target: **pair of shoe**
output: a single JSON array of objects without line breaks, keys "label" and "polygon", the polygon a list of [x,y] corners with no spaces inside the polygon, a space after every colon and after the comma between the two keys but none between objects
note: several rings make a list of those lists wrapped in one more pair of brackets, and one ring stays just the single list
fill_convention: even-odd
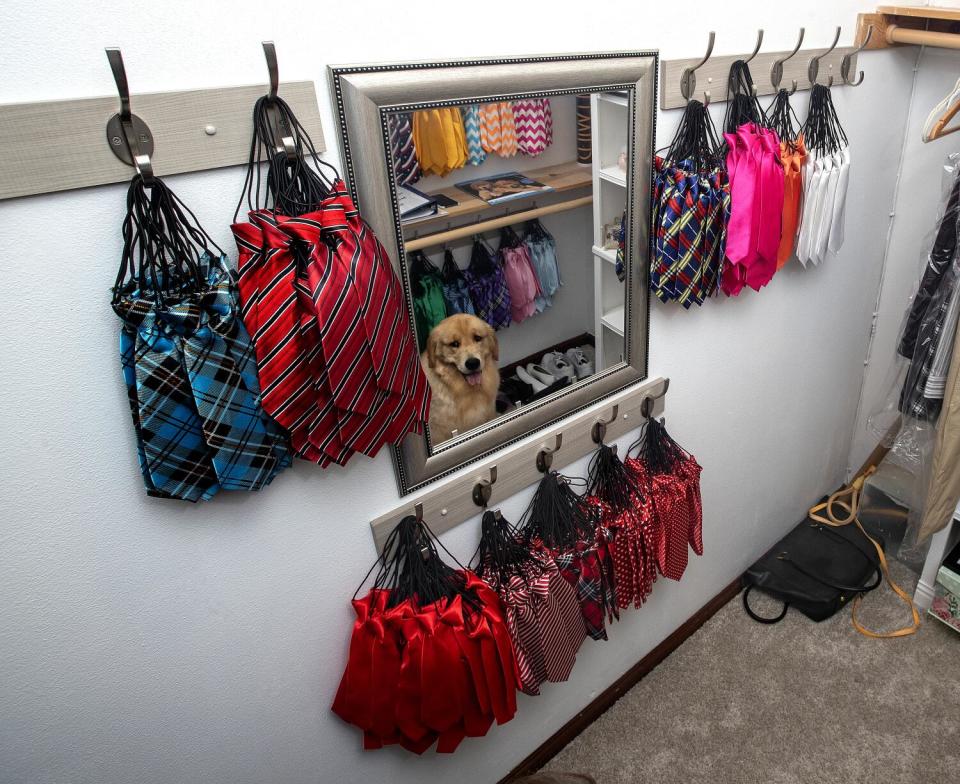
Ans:
[{"label": "pair of shoe", "polygon": [[544,368],[556,378],[564,376],[572,381],[592,375],[594,371],[594,347],[586,343],[586,345],[569,349],[564,353],[557,351],[548,352],[543,357],[541,363]]}]

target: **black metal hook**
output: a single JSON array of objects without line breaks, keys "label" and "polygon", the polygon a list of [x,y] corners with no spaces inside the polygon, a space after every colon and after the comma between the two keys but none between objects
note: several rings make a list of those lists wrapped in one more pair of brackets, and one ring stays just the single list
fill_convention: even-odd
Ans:
[{"label": "black metal hook", "polygon": [[538,470],[542,473],[549,471],[552,464],[553,455],[561,448],[562,442],[562,432],[556,434],[555,439],[555,444],[553,448],[544,448],[537,452],[536,463]]},{"label": "black metal hook", "polygon": [[[808,66],[808,79],[811,85],[816,84],[819,70],[819,61],[831,52],[837,45],[841,32],[841,27],[837,26],[834,39],[830,47],[818,55],[812,58]],[[828,85],[832,87],[832,77]]]},{"label": "black metal hook", "polygon": [[841,78],[844,84],[848,86],[858,86],[864,81],[864,72],[861,70],[856,81],[850,81],[850,73],[852,65],[852,58],[863,50],[869,43],[875,28],[872,24],[868,26],[866,34],[862,43],[851,52],[843,56],[841,63]]},{"label": "black metal hook", "polygon": [[[691,67],[685,68],[681,76],[681,93],[684,98],[689,101],[696,88],[696,79],[695,72],[705,64],[710,58],[712,54],[715,42],[715,32],[710,30],[709,34],[707,51],[705,55],[698,63]],[[709,93],[706,93],[707,99],[707,103],[709,103]]]},{"label": "black metal hook", "polygon": [[119,48],[110,47],[105,49],[108,60],[116,85],[120,100],[120,111],[108,120],[106,131],[108,143],[116,156],[126,164],[134,166],[146,185],[153,185],[154,175],[151,158],[154,150],[153,135],[146,123],[131,111],[130,93],[122,54]]},{"label": "black metal hook", "polygon": [[601,444],[605,441],[607,426],[616,421],[619,413],[619,405],[614,404],[611,416],[608,420],[599,419],[594,423],[591,430],[591,437],[594,443]]},{"label": "black metal hook", "polygon": [[[775,60],[771,68],[771,82],[774,88],[779,91],[781,82],[783,75],[783,64],[796,55],[802,44],[805,34],[805,28],[801,26],[798,40],[792,51],[785,57]],[[788,95],[795,93],[798,87],[797,79],[792,80],[792,88],[788,91]]]},{"label": "black metal hook", "polygon": [[666,378],[661,392],[656,395],[646,395],[641,404],[641,415],[646,419],[651,419],[653,415],[656,400],[666,396],[670,383],[670,379]]},{"label": "black metal hook", "polygon": [[492,495],[492,486],[497,482],[497,465],[495,464],[489,468],[489,479],[480,479],[474,486],[472,493],[472,497],[474,502],[477,506],[486,507]]}]

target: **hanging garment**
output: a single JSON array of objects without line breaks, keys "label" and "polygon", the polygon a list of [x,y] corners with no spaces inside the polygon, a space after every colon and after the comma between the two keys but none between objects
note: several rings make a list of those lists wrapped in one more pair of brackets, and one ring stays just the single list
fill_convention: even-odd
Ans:
[{"label": "hanging garment", "polygon": [[507,227],[501,230],[501,238],[498,254],[502,261],[506,282],[510,293],[512,322],[519,323],[545,307],[545,305],[527,248],[511,228]]},{"label": "hanging garment", "polygon": [[496,153],[503,157],[511,157],[515,155],[518,149],[516,128],[512,103],[506,102],[482,104],[479,109],[481,146],[488,153]]},{"label": "hanging garment", "polygon": [[626,233],[626,210],[624,210],[621,216],[620,224],[617,236],[617,245],[615,265],[615,271],[618,279],[622,284],[626,279],[625,253]]},{"label": "hanging garment", "polygon": [[561,575],[554,562],[542,551],[532,552],[523,545],[512,526],[497,512],[484,511],[481,527],[481,540],[476,559],[476,573],[497,592],[502,602],[516,657],[522,691],[535,696],[545,681],[567,681],[586,632],[574,589]]},{"label": "hanging garment", "polygon": [[507,327],[511,322],[511,297],[501,262],[498,255],[489,250],[479,238],[474,239],[470,263],[464,274],[475,310],[477,316],[496,329]]},{"label": "hanging garment", "polygon": [[422,251],[414,251],[411,255],[410,268],[414,315],[420,352],[424,350],[427,340],[433,328],[447,317],[447,306],[444,299],[444,290],[440,272],[429,260]]},{"label": "hanging garment", "polygon": [[488,585],[467,569],[454,570],[440,560],[435,541],[423,523],[411,516],[401,521],[388,540],[372,590],[362,599],[352,601],[357,617],[352,633],[347,664],[332,706],[334,713],[363,730],[365,750],[396,744],[420,755],[436,743],[438,753],[453,753],[465,737],[483,736],[495,720],[502,725],[516,713],[516,692],[520,682],[510,634],[499,597]]},{"label": "hanging garment", "polygon": [[449,316],[460,313],[476,315],[465,277],[458,267],[451,251],[447,248],[444,255],[444,263],[441,274],[443,296],[446,306],[446,314]]},{"label": "hanging garment", "polygon": [[538,220],[528,222],[524,242],[528,251],[537,280],[542,299],[545,307],[552,305],[552,298],[562,284],[556,253],[556,244],[554,239]]},{"label": "hanging garment", "polygon": [[413,138],[411,116],[407,111],[388,115],[388,126],[390,135],[391,151],[396,180],[398,185],[412,185],[419,181],[422,175],[418,160]]},{"label": "hanging garment", "polygon": [[467,144],[462,117],[458,107],[441,107],[415,111],[413,117],[413,140],[420,166],[424,173],[444,176],[453,170],[464,166],[467,160]]},{"label": "hanging garment", "polygon": [[552,112],[549,98],[541,99],[526,99],[513,102],[513,109],[518,149],[526,155],[533,157],[538,156],[552,144],[553,136]]},{"label": "hanging garment", "polygon": [[[803,190],[802,173],[806,155],[802,133],[795,144],[781,141],[780,159],[784,170],[784,202],[781,223],[781,238],[777,253],[777,265],[780,270],[793,255],[800,218]],[[845,193],[845,179],[843,185]]]},{"label": "hanging garment", "polygon": [[220,490],[260,490],[291,462],[284,435],[262,410],[257,376],[252,371],[250,341],[239,320],[235,285],[224,258],[214,256],[211,247],[222,253],[173,193],[158,179],[147,190],[139,174],[131,183],[128,193],[128,213],[124,227],[125,248],[111,304],[123,323],[120,339],[121,366],[134,426],[138,460],[146,490],[151,496],[192,501],[207,500]]},{"label": "hanging garment", "polygon": [[486,159],[486,153],[481,143],[480,114],[479,106],[471,105],[463,108],[463,120],[467,154],[467,161],[470,165],[477,166],[481,165]]}]

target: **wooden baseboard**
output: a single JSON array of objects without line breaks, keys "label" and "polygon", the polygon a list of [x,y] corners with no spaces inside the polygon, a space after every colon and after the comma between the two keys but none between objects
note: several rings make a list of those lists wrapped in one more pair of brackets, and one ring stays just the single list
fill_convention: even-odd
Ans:
[{"label": "wooden baseboard", "polygon": [[536,772],[607,710],[622,696],[652,670],[717,612],[740,592],[742,581],[738,578],[727,586],[617,680],[522,761],[506,776],[498,784],[509,784],[518,778]]}]

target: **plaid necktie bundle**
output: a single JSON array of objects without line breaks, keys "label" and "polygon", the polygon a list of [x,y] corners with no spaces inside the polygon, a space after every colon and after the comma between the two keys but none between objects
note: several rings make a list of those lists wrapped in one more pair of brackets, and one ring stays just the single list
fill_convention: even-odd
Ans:
[{"label": "plaid necktie bundle", "polygon": [[492,253],[479,238],[475,238],[473,245],[470,264],[463,273],[478,317],[485,321],[496,329],[504,328],[510,325],[512,316],[510,291],[507,285],[502,264],[497,254]]},{"label": "plaid necktie bundle", "polygon": [[[407,328],[402,288],[383,247],[360,215],[336,172],[331,180],[321,174],[324,166],[290,109],[279,97],[274,103],[294,137],[295,155],[272,154],[279,147],[267,112],[269,99],[261,99],[255,110],[255,134],[245,187],[250,221],[232,225],[239,250],[239,290],[244,321],[253,339],[265,410],[288,432],[295,455],[322,465],[345,464],[356,451],[374,457],[385,444],[398,442],[409,432],[421,432],[428,415],[430,391],[420,366],[416,345]],[[258,176],[263,148],[269,152],[269,172],[262,182]],[[271,210],[259,207],[260,200],[273,201]]]},{"label": "plaid necktie bundle", "polygon": [[730,215],[731,197],[725,168],[717,151],[719,144],[708,112],[702,103],[694,100],[687,103],[682,121],[666,157],[656,156],[653,201],[654,250],[650,271],[650,289],[662,302],[677,301],[686,309],[695,304],[700,305],[716,292],[721,282],[721,271],[727,238],[727,223]]},{"label": "plaid necktie bundle", "polygon": [[221,252],[174,194],[158,179],[147,189],[139,175],[132,181],[128,195],[128,214],[124,226],[124,257],[114,291],[113,308],[123,322],[120,339],[121,366],[133,420],[139,464],[148,495],[193,501],[208,500],[220,490],[259,490],[291,463],[285,435],[263,410],[251,343],[240,317],[236,286]]},{"label": "plaid necktie bundle", "polygon": [[441,274],[443,297],[446,307],[446,315],[451,316],[460,313],[476,315],[475,308],[471,299],[468,285],[464,275],[457,265],[452,252],[448,248],[444,254],[444,262]]}]

